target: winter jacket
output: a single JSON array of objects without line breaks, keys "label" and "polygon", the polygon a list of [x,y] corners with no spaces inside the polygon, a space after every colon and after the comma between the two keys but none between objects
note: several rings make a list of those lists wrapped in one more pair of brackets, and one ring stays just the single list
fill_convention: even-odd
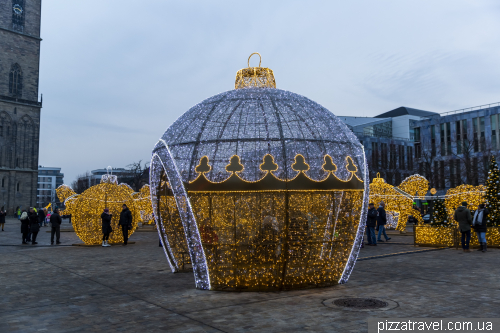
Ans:
[{"label": "winter jacket", "polygon": [[458,207],[454,214],[454,219],[458,222],[459,226],[459,230],[462,232],[466,232],[471,230],[472,218],[470,211],[470,210],[463,206],[459,206],[461,207]]},{"label": "winter jacket", "polygon": [[477,224],[473,226],[475,232],[486,232],[487,230],[487,226],[488,216],[489,212],[487,208],[484,208],[482,221],[481,225],[479,225]]},{"label": "winter jacket", "polygon": [[377,225],[379,226],[386,225],[387,221],[386,213],[385,209],[381,206],[379,206],[379,207],[377,210],[378,214],[377,219]]},{"label": "winter jacket", "polygon": [[28,213],[28,217],[30,226],[30,231],[33,233],[39,232],[39,225],[37,213],[33,212],[34,213],[29,212],[31,213]]},{"label": "winter jacket", "polygon": [[5,223],[6,213],[5,211],[0,211],[0,223]]},{"label": "winter jacket", "polygon": [[41,208],[39,212],[38,210],[38,219],[39,223],[43,223],[46,217],[45,213]]},{"label": "winter jacket", "polygon": [[26,216],[26,218],[20,220],[21,222],[21,233],[29,233],[30,231],[30,221],[28,216]]},{"label": "winter jacket", "polygon": [[367,227],[376,227],[377,221],[377,210],[374,208],[368,210],[366,224]]},{"label": "winter jacket", "polygon": [[102,230],[103,234],[107,234],[112,232],[113,231],[111,226],[112,214],[107,214],[103,212],[101,215],[102,225]]},{"label": "winter jacket", "polygon": [[132,225],[132,215],[129,209],[128,208],[124,208],[120,214],[119,225]]},{"label": "winter jacket", "polygon": [[59,214],[55,212],[50,216],[50,221],[52,228],[59,228],[62,222],[62,220]]}]

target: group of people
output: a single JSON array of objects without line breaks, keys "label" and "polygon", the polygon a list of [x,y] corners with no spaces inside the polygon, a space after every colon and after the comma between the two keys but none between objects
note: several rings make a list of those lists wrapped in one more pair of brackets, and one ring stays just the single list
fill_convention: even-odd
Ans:
[{"label": "group of people", "polygon": [[[22,239],[22,244],[28,244],[30,241],[32,245],[38,244],[36,241],[41,226],[45,224],[47,213],[47,209],[41,209],[37,211],[35,207],[33,207],[28,210],[30,211],[23,210],[20,215]],[[53,213],[50,215],[51,233],[51,244],[54,245],[54,235],[56,235],[56,244],[60,244],[60,226],[62,222],[58,209],[55,209]]]},{"label": "group of people", "polygon": [[[128,233],[132,228],[132,215],[126,204],[123,204],[120,214],[119,224],[121,227],[124,241],[123,245],[126,246],[128,242]],[[112,219],[112,215],[107,207],[106,207],[101,215],[102,225],[102,234],[103,232],[102,245],[104,247],[109,247],[109,235],[113,232],[111,224]]]},{"label": "group of people", "polygon": [[470,211],[467,207],[467,202],[463,201],[461,206],[457,208],[454,214],[454,218],[458,223],[461,234],[461,241],[463,252],[467,253],[470,252],[469,246],[471,235],[471,230],[474,229],[478,238],[480,246],[478,251],[487,252],[487,246],[486,236],[487,226],[486,224],[489,212],[485,205],[486,204],[480,204],[473,217]]},{"label": "group of people", "polygon": [[[366,225],[367,241],[368,239],[367,246],[377,246],[377,242],[385,242],[390,240],[391,238],[388,237],[386,231],[385,226],[387,223],[387,217],[385,209],[385,203],[382,201],[377,209],[375,208],[373,203],[369,203],[369,207],[367,215]],[[382,240],[383,235],[386,241]],[[378,231],[378,236],[376,235],[376,231]],[[364,246],[362,242],[362,247]]]}]

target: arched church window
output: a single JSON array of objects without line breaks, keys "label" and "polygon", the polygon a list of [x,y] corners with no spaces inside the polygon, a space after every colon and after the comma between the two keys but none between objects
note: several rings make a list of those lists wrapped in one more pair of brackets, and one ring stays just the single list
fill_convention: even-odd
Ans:
[{"label": "arched church window", "polygon": [[25,15],[24,0],[13,0],[12,3],[12,26],[13,30],[19,31],[22,32],[24,31],[24,21]]},{"label": "arched church window", "polygon": [[5,178],[2,178],[1,187],[4,188],[5,186]]},{"label": "arched church window", "polygon": [[16,189],[17,192],[20,192],[20,184],[21,183],[17,182]]},{"label": "arched church window", "polygon": [[12,65],[11,70],[9,74],[9,93],[14,96],[19,97],[21,97],[22,93],[22,73],[20,65],[16,63],[16,64]]}]

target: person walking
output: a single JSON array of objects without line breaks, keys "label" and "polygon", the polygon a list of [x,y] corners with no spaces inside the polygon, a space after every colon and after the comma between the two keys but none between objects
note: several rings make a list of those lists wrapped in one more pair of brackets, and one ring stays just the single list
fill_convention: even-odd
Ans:
[{"label": "person walking", "polygon": [[0,212],[0,223],[2,230],[3,231],[4,231],[4,227],[6,215],[6,210],[5,212],[4,207],[1,207]]},{"label": "person walking", "polygon": [[18,220],[20,220],[21,214],[21,210],[19,205],[16,209],[16,212]]},{"label": "person walking", "polygon": [[369,203],[369,207],[367,215],[366,227],[367,229],[367,238],[368,242],[367,245],[371,246],[375,246],[377,245],[376,240],[376,234],[375,230],[377,223],[377,216],[378,214],[376,209],[375,208],[373,203]]},{"label": "person walking", "polygon": [[385,241],[389,241],[391,238],[388,237],[385,230],[385,226],[387,223],[387,218],[385,208],[385,204],[382,200],[379,204],[379,208],[377,210],[378,215],[377,218],[378,235],[377,240],[379,242],[384,242],[381,238],[382,234],[384,235]]},{"label": "person walking", "polygon": [[486,232],[487,230],[486,222],[488,217],[489,212],[487,208],[485,208],[485,204],[480,204],[474,215],[472,225],[477,235],[480,246],[479,251],[486,252],[487,250]]},{"label": "person walking", "polygon": [[37,235],[39,231],[40,226],[39,225],[39,221],[37,213],[35,212],[33,208],[30,208],[30,211],[28,215],[30,227],[30,231],[32,235],[31,242],[32,240],[32,245],[34,245],[38,244],[36,241]]},{"label": "person walking", "polygon": [[55,244],[54,243],[54,234],[56,234],[56,244],[60,244],[60,226],[62,222],[62,220],[59,214],[59,210],[56,208],[53,213],[52,213],[50,218],[51,228],[51,245]]},{"label": "person walking", "polygon": [[124,242],[123,246],[127,245],[128,239],[128,232],[132,227],[132,215],[126,204],[123,204],[123,208],[121,213],[120,214],[119,225],[121,225],[122,229],[123,236]]},{"label": "person walking", "polygon": [[103,213],[101,214],[102,226],[103,240],[102,245],[103,247],[107,247],[111,246],[108,243],[109,238],[109,234],[113,231],[111,226],[112,214],[109,213],[109,209],[105,208]]},{"label": "person walking", "polygon": [[470,240],[471,236],[471,231],[472,217],[469,209],[467,209],[467,202],[463,201],[461,206],[457,208],[454,214],[454,219],[459,223],[459,229],[461,233],[461,239],[463,251],[467,253],[470,252],[469,247]]},{"label": "person walking", "polygon": [[44,209],[40,209],[37,214],[38,214],[38,222],[40,227],[42,227],[44,225],[45,217],[46,219],[46,214]]},{"label": "person walking", "polygon": [[27,244],[28,237],[29,231],[29,220],[28,213],[25,211],[24,210],[20,216],[21,226],[22,240],[22,244]]}]

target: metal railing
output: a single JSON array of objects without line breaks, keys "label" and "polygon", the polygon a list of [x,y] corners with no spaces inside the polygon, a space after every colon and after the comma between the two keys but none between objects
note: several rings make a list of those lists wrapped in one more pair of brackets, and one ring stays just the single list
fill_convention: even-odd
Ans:
[{"label": "metal railing", "polygon": [[497,103],[492,103],[478,106],[466,108],[450,111],[440,113],[439,116],[446,116],[446,115],[462,113],[468,112],[475,111],[492,107],[499,106],[500,106],[500,102],[495,102]]}]

